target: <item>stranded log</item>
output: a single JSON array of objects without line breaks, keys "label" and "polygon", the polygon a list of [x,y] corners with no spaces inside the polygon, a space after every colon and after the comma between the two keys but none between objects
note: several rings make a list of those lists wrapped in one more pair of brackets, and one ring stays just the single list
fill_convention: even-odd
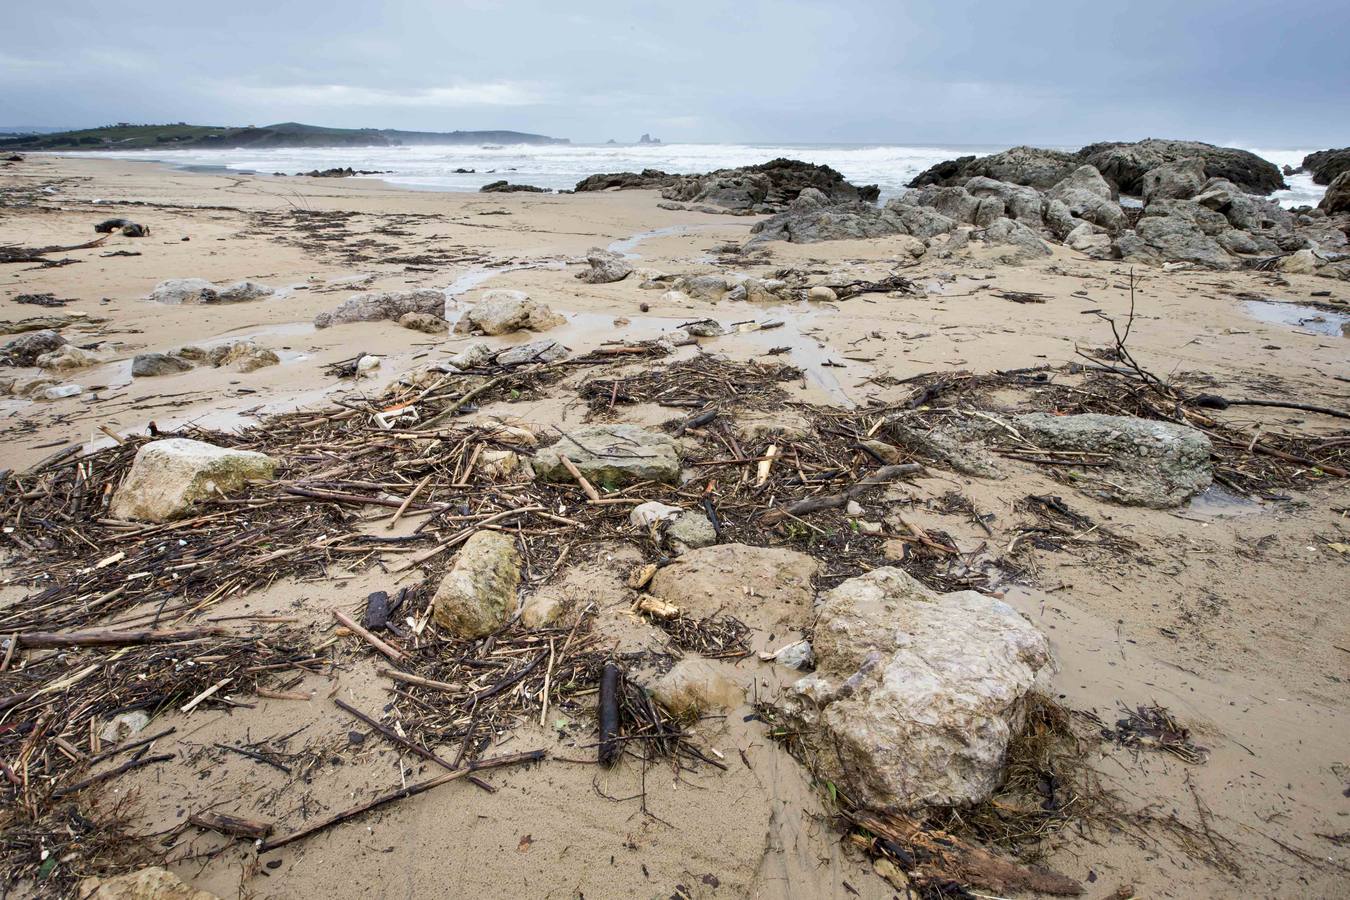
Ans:
[{"label": "stranded log", "polygon": [[602,766],[611,767],[617,759],[619,750],[618,732],[619,728],[619,710],[618,705],[619,695],[620,669],[613,663],[606,663],[602,675],[599,692],[599,704],[598,708],[599,726],[598,760]]}]

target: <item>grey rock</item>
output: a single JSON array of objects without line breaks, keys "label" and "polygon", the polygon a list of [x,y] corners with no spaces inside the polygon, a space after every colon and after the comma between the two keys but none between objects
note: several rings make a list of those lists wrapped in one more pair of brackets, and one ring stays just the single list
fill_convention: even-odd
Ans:
[{"label": "grey rock", "polygon": [[1028,257],[1049,255],[1053,252],[1035,231],[1018,221],[1006,218],[999,218],[981,232],[976,233],[987,243],[1008,245],[1014,248],[1018,257]]},{"label": "grey rock", "polygon": [[1045,197],[1034,188],[979,176],[965,183],[965,189],[969,195],[981,200],[996,198],[1001,201],[1003,210],[1000,214],[1034,228],[1041,227],[1044,221]]},{"label": "grey rock", "polygon": [[1350,147],[1338,149],[1331,149],[1314,152],[1305,156],[1300,167],[1301,171],[1306,171],[1310,173],[1315,184],[1330,185],[1342,172],[1350,171]]},{"label": "grey rock", "polygon": [[1041,674],[1053,666],[1048,640],[1009,605],[972,591],[937,595],[898,568],[883,567],[846,581],[819,598],[812,644],[818,669],[790,686],[784,704],[788,716],[798,722],[808,744],[819,749],[820,776],[840,786],[854,801],[868,807],[911,810],[931,806],[961,806],[985,801],[1002,784],[1008,743],[1024,724],[1027,697]]},{"label": "grey rock", "polygon": [[715,274],[701,274],[688,276],[678,276],[673,283],[673,288],[693,298],[719,301],[729,288],[727,280],[724,276]]},{"label": "grey rock", "polygon": [[1145,248],[1143,252],[1137,252],[1123,240],[1118,240],[1116,246],[1123,259],[1142,261],[1158,260],[1166,262],[1181,261],[1216,269],[1230,269],[1235,261],[1216,240],[1195,224],[1176,217],[1144,217],[1138,222],[1134,233]]},{"label": "grey rock", "polygon": [[147,353],[135,355],[132,362],[131,373],[134,377],[150,377],[174,374],[190,370],[193,366],[183,358],[162,353]]},{"label": "grey rock", "polygon": [[1350,168],[1339,174],[1332,180],[1317,208],[1328,215],[1335,215],[1350,212]]},{"label": "grey rock", "polygon": [[445,310],[445,294],[443,290],[419,289],[407,291],[368,292],[355,295],[344,301],[333,311],[316,315],[314,322],[317,329],[339,324],[385,320],[397,320],[409,312],[419,312],[443,317]]},{"label": "grey rock", "polygon": [[1091,223],[1084,221],[1064,238],[1064,243],[1069,247],[1090,257],[1098,259],[1110,259],[1113,253],[1113,248],[1110,236],[1094,227]]},{"label": "grey rock", "polygon": [[587,253],[587,260],[589,268],[577,274],[577,278],[585,283],[600,284],[616,282],[625,278],[633,272],[633,266],[619,254],[600,248],[591,248]]},{"label": "grey rock", "polygon": [[233,283],[218,291],[216,300],[219,302],[231,303],[253,301],[270,297],[276,293],[275,289],[261,283],[246,280]]},{"label": "grey rock", "polygon": [[1145,173],[1142,179],[1141,192],[1146,204],[1159,199],[1190,199],[1200,192],[1207,179],[1203,159],[1195,156],[1167,162]]},{"label": "grey rock", "polygon": [[1158,508],[1178,506],[1209,486],[1212,479],[1210,457],[1212,448],[1209,439],[1202,432],[1186,426],[1132,417],[1091,414],[1064,416],[1034,413],[1015,417],[1014,426],[1030,441],[1043,449],[1108,453],[1107,465],[1090,467],[1076,475],[1076,484],[1085,494],[1120,504]]},{"label": "grey rock", "polygon": [[564,454],[590,482],[598,487],[611,489],[642,481],[677,483],[679,475],[679,458],[675,441],[668,435],[629,424],[609,424],[580,427],[572,430],[550,447],[537,451],[534,462],[537,476],[544,481],[569,482],[573,479],[560,460]]},{"label": "grey rock", "polygon": [[0,349],[0,364],[8,366],[26,367],[35,365],[38,357],[57,351],[69,343],[67,339],[54,330],[42,329],[22,334],[5,343]]},{"label": "grey rock", "polygon": [[1063,202],[1075,217],[1091,222],[1114,234],[1122,230],[1126,224],[1125,215],[1119,204],[1112,199],[1112,190],[1095,167],[1081,165],[1047,192],[1049,198]]},{"label": "grey rock", "polygon": [[148,298],[150,301],[170,305],[216,302],[218,295],[218,288],[212,282],[198,278],[186,278],[182,279],[170,279],[160,282],[151,292]]},{"label": "grey rock", "polygon": [[1216,236],[1232,228],[1227,219],[1220,213],[1192,199],[1156,199],[1143,210],[1142,217],[1171,217],[1192,224],[1206,235]]},{"label": "grey rock", "polygon": [[950,186],[966,184],[972,177],[983,176],[999,181],[1028,186],[1044,190],[1054,185],[1081,163],[1071,153],[1024,146],[1018,146],[1002,152],[983,157],[969,156],[937,164],[919,175],[908,184],[910,188],[919,188],[928,185]]}]

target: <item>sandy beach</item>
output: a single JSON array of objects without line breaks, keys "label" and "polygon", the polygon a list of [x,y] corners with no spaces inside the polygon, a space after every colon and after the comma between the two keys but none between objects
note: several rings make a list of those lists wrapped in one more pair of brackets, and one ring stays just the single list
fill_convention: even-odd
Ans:
[{"label": "sandy beach", "polygon": [[[727,377],[726,408],[773,423],[904,410],[937,415],[975,404],[972,379],[1020,370],[1041,378],[979,382],[981,409],[1059,409],[1094,358],[1114,366],[1111,325],[1133,316],[1127,348],[1144,369],[1198,392],[1350,409],[1350,282],[1306,274],[1150,266],[1092,258],[1057,243],[1049,256],[1009,264],[985,244],[911,260],[896,237],[743,246],[757,217],[659,208],[657,191],[479,194],[401,190],[374,180],[200,174],[150,163],[31,156],[0,169],[0,245],[65,248],[94,240],[98,221],[122,216],[150,231],[45,255],[63,264],[0,265],[0,313],[9,341],[30,317],[58,317],[59,333],[97,359],[57,377],[81,393],[52,401],[0,396],[0,468],[20,474],[75,444],[89,454],[157,430],[246,431],[276,413],[380,409],[401,377],[486,341],[493,351],[548,337],[577,357],[668,337],[685,323],[712,318],[727,332],[655,355],[562,369],[559,377],[487,395],[452,422],[465,428],[505,418],[528,423],[542,445],[585,424],[620,421],[654,429],[697,410],[586,392],[586,384],[709,359],[801,370],[768,388]],[[945,591],[967,586],[1004,600],[1049,638],[1057,666],[1044,691],[1078,718],[1084,759],[1122,818],[1070,817],[1022,856],[1078,880],[1086,897],[1350,897],[1350,623],[1350,504],[1346,477],[1258,452],[1258,442],[1289,433],[1314,450],[1346,441],[1345,421],[1307,410],[1236,404],[1202,413],[1240,438],[1223,463],[1262,476],[1215,485],[1173,509],[1118,505],[1090,495],[1054,461],[1001,453],[1001,477],[977,477],[921,458],[923,472],[867,494],[853,520],[884,523],[884,534],[854,531],[840,509],[800,527],[757,530],[768,546],[812,550],[822,591],[893,557],[898,539]],[[728,576],[716,605],[751,624],[751,654],[709,662],[738,689],[738,701],[689,725],[690,742],[717,765],[624,760],[609,770],[595,766],[594,696],[501,715],[471,759],[544,748],[550,759],[441,786],[269,852],[185,822],[204,808],[268,821],[283,835],[380,793],[440,775],[443,769],[339,711],[335,698],[376,717],[414,708],[379,671],[391,662],[333,621],[334,608],[359,617],[369,593],[435,584],[452,554],[403,568],[409,557],[456,533],[444,522],[435,541],[343,557],[159,620],[129,609],[86,626],[222,624],[256,636],[281,627],[306,635],[320,664],[295,669],[267,698],[239,682],[219,689],[236,702],[158,711],[147,734],[175,727],[153,750],[173,757],[106,782],[97,803],[125,802],[132,826],[185,883],[219,897],[903,897],[838,821],[829,793],[785,748],[758,702],[776,699],[802,674],[757,656],[787,643],[783,629],[757,624],[755,584]],[[538,540],[569,552],[533,562],[520,596],[553,592],[572,614],[530,648],[551,669],[580,631],[578,615],[597,610],[595,650],[671,655],[667,633],[632,610],[631,570],[667,558],[617,504],[589,529],[532,519]],[[362,291],[445,290],[452,324],[493,290],[521,290],[566,320],[545,332],[426,334],[383,320],[315,327],[314,319]],[[905,277],[912,288],[817,301],[715,301],[638,287],[652,274],[783,276],[817,286]],[[694,428],[681,445],[698,461],[683,501],[750,487],[770,439],[730,442]],[[250,371],[201,363],[175,375],[132,377],[133,357],[243,340],[275,353],[280,362]],[[1099,736],[1136,707],[1162,707],[1188,731],[1196,759]],[[277,292],[250,302],[166,305],[147,300],[158,283],[179,278],[261,282]],[[21,534],[9,543],[0,610],[13,621],[51,582],[31,579],[44,554]],[[349,508],[322,527],[411,537],[420,517],[384,530],[389,505]],[[611,284],[578,280],[593,247],[614,249],[639,271]],[[414,737],[451,760],[470,744],[448,717]],[[1078,517],[1049,532],[1028,499],[1055,497]],[[368,354],[381,359],[371,378],[338,378],[329,367]],[[567,523],[586,510],[587,496],[574,485],[549,513]],[[935,377],[958,387],[914,400]],[[67,302],[44,307],[17,300],[36,294]],[[44,896],[44,885],[27,881],[15,896]],[[11,664],[36,665],[45,651],[29,650]],[[82,754],[95,754],[84,734],[68,737]],[[328,452],[297,441],[294,456]]]}]

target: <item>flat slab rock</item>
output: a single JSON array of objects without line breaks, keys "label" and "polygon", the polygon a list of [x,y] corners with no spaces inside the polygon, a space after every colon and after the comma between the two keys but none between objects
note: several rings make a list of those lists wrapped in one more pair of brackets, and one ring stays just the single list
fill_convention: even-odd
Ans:
[{"label": "flat slab rock", "polygon": [[555,444],[538,452],[533,463],[538,477],[548,482],[568,482],[573,480],[560,458],[565,455],[593,485],[610,489],[643,481],[677,482],[680,470],[679,457],[675,441],[668,435],[629,424],[610,424],[576,428],[566,434]]},{"label": "flat slab rock", "polygon": [[179,438],[170,438],[147,443],[139,449],[127,477],[114,493],[110,510],[112,517],[119,519],[161,523],[188,515],[197,501],[238,491],[247,481],[272,478],[276,465],[275,460],[259,452],[223,448],[201,441]]},{"label": "flat slab rock", "polygon": [[813,580],[821,565],[812,557],[791,550],[731,543],[692,549],[656,573],[649,587],[650,594],[679,607],[692,617],[706,617],[730,606],[737,608],[736,615],[752,628],[766,632],[776,630],[780,638],[786,629],[803,629],[810,623],[814,592]]},{"label": "flat slab rock", "polygon": [[1076,486],[1084,493],[1110,502],[1156,508],[1178,507],[1212,483],[1211,442],[1202,432],[1187,426],[1133,417],[1090,414],[1063,416],[1035,413],[1016,417],[1013,424],[1028,440],[1045,449],[1105,453],[1107,465],[1088,467],[1076,474]]},{"label": "flat slab rock", "polygon": [[840,785],[860,805],[896,809],[972,804],[988,798],[1002,782],[1007,742],[1024,725],[1025,699],[1040,674],[1052,666],[1048,639],[1009,605],[969,590],[938,595],[898,568],[885,567],[848,580],[821,596],[812,643],[818,670],[792,684],[784,700],[785,709],[820,750],[821,775]]}]

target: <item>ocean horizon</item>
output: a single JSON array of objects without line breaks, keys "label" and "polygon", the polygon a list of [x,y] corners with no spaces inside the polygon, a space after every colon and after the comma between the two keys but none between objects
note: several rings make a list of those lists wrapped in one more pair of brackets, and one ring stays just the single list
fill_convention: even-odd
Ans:
[{"label": "ocean horizon", "polygon": [[[965,155],[984,155],[1008,149],[1007,144],[761,143],[695,143],[605,144],[505,145],[418,145],[363,147],[240,148],[164,150],[92,151],[58,155],[156,161],[186,169],[269,175],[348,167],[382,173],[355,177],[379,179],[397,186],[421,190],[471,192],[500,179],[556,190],[569,190],[587,176],[600,173],[657,169],[680,175],[755,164],[782,157],[831,166],[853,184],[879,184],[882,201],[905,192],[909,180],[934,164]],[[1316,205],[1326,188],[1314,184],[1309,174],[1287,176],[1290,189],[1271,195],[1284,206]],[[1311,149],[1246,148],[1279,166],[1297,166]],[[1075,150],[1079,148],[1046,144],[1052,149]]]}]

